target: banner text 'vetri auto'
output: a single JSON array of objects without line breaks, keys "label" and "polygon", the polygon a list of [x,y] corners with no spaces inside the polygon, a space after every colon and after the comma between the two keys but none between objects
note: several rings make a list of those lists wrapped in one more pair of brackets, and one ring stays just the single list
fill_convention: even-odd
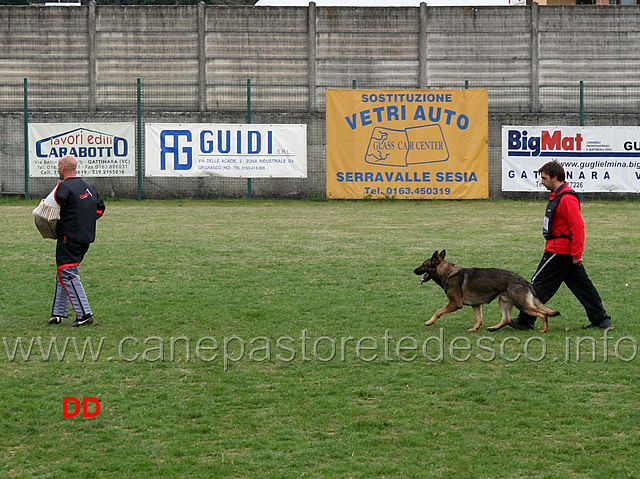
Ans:
[{"label": "banner text 'vetri auto'", "polygon": [[327,90],[327,195],[331,198],[376,198],[393,197],[403,199],[458,198],[472,199],[488,197],[488,152],[487,148],[488,126],[487,90]]}]

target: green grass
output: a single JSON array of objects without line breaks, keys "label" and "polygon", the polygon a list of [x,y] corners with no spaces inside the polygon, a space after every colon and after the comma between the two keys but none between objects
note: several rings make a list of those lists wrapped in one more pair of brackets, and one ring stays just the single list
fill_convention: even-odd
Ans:
[{"label": "green grass", "polygon": [[[40,238],[29,215],[36,202],[4,198],[0,203],[2,274],[0,278],[0,398],[0,477],[189,477],[295,478],[300,477],[566,478],[635,477],[640,469],[640,423],[637,344],[640,333],[638,310],[640,211],[636,202],[587,202],[582,205],[587,227],[585,264],[617,328],[606,336],[580,329],[587,321],[581,306],[564,286],[549,304],[563,313],[550,321],[550,333],[512,331],[467,333],[474,322],[471,307],[452,314],[427,329],[423,324],[447,299],[435,283],[420,284],[412,270],[435,251],[446,247],[449,260],[464,266],[503,267],[530,278],[542,254],[542,202],[371,202],[217,201],[109,202],[97,238],[79,270],[97,319],[92,327],[47,326],[54,289],[54,242]],[[64,396],[100,398],[101,413],[95,418],[62,418]],[[485,326],[499,322],[498,304],[484,306]],[[15,345],[34,345],[28,360]],[[49,347],[57,344],[60,350],[43,359]],[[95,349],[81,358],[88,340]]]}]

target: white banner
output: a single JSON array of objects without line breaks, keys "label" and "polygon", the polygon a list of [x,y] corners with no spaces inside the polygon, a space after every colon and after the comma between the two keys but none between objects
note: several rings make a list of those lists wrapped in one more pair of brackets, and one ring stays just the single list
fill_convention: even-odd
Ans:
[{"label": "white banner", "polygon": [[524,126],[502,126],[502,191],[540,191],[541,185],[538,169],[548,161],[557,160],[565,169],[567,182],[574,190],[582,192],[640,192],[640,127],[626,127]]},{"label": "white banner", "polygon": [[135,130],[134,123],[81,123],[30,123],[28,127],[29,137],[29,176],[36,177],[58,176],[58,160],[68,154],[75,156],[78,162],[77,175],[83,177],[135,176]]},{"label": "white banner", "polygon": [[307,152],[306,125],[302,124],[289,125],[283,124],[272,125],[264,124],[146,124],[145,159],[145,176],[213,176],[254,178],[261,177],[288,177],[307,178]]}]

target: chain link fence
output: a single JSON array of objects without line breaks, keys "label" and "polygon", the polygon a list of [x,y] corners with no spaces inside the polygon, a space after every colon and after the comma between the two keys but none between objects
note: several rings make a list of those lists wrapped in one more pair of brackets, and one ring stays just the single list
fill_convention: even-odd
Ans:
[{"label": "chain link fence", "polygon": [[[136,82],[98,83],[93,98],[87,82],[70,80],[65,82],[27,81],[26,95],[24,82],[0,84],[0,120],[3,124],[0,139],[0,163],[3,173],[0,185],[0,194],[25,194],[25,97],[29,122],[49,123],[136,122],[138,117],[138,87]],[[251,81],[251,123],[307,123],[308,177],[304,179],[282,178],[252,180],[252,195],[257,197],[304,198],[325,196],[326,169],[325,154],[325,93],[328,88],[397,89],[397,85],[375,82],[355,78],[352,83],[317,86],[310,90],[306,84],[300,84]],[[501,191],[501,128],[503,124],[560,125],[579,125],[581,97],[579,80],[557,84],[542,84],[534,90],[531,85],[507,83],[484,84],[462,79],[454,84],[429,85],[429,89],[487,89],[489,100],[489,150],[490,198],[507,197]],[[140,118],[143,125],[150,122],[197,123],[248,123],[248,82],[208,84],[204,93],[199,91],[197,82],[186,80],[182,83],[142,80],[140,92]],[[615,85],[585,82],[583,92],[584,124],[588,126],[610,126],[637,125],[637,114],[640,109],[640,83]],[[242,197],[247,194],[247,180],[239,178],[147,178],[142,170],[142,198],[166,198],[189,197],[199,198]],[[137,177],[94,178],[95,184],[109,197],[136,198],[139,186]],[[41,196],[51,189],[51,179],[29,178],[28,195]],[[144,157],[144,137],[140,154]]]}]

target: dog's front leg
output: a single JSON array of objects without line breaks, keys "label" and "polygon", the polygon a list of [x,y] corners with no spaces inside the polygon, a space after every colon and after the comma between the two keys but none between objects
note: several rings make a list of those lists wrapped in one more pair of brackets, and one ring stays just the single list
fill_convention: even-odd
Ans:
[{"label": "dog's front leg", "polygon": [[468,331],[473,332],[478,331],[478,330],[481,326],[483,324],[482,309],[481,305],[473,305],[472,307],[474,312],[475,320],[475,324],[473,328],[468,329]]},{"label": "dog's front leg", "polygon": [[426,326],[430,326],[436,322],[440,317],[444,315],[458,310],[462,308],[462,305],[459,305],[454,302],[451,302],[446,305],[435,312],[431,319],[426,322]]}]

